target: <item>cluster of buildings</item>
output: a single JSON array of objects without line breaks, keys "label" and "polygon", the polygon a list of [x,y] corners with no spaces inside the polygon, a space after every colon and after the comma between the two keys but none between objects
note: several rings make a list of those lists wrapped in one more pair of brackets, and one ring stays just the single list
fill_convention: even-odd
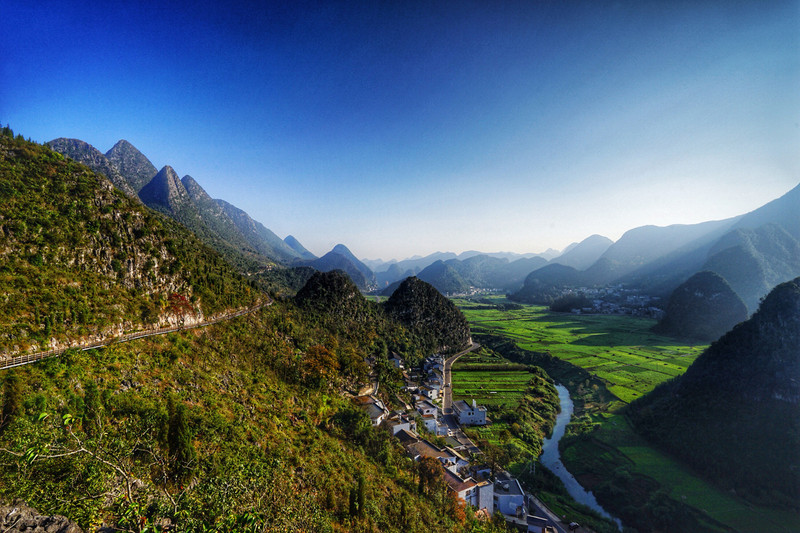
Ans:
[{"label": "cluster of buildings", "polygon": [[[383,425],[399,440],[409,457],[416,461],[426,457],[438,460],[444,469],[444,481],[449,491],[477,510],[476,514],[487,518],[498,512],[502,513],[506,520],[524,531],[539,532],[549,531],[537,525],[527,513],[526,496],[518,481],[505,472],[501,472],[492,477],[490,468],[482,465],[473,465],[465,455],[479,451],[459,430],[461,425],[485,425],[489,422],[486,407],[462,400],[452,403],[452,413],[444,414],[442,408],[443,391],[445,387],[444,360],[441,355],[434,355],[425,360],[419,368],[404,372],[406,390],[410,392],[414,401],[413,409],[391,411],[373,394],[365,394],[355,398],[355,402],[365,410],[375,426]],[[404,362],[396,355],[391,360],[400,370],[405,370]],[[441,437],[438,446],[425,437],[426,433]]]},{"label": "cluster of buildings", "polygon": [[592,305],[589,307],[572,309],[573,314],[610,314],[640,316],[650,318],[659,319],[663,318],[664,312],[662,298],[641,294],[637,290],[624,288],[620,285],[600,288],[589,288],[583,287],[568,290],[564,293],[581,293],[591,300]]}]

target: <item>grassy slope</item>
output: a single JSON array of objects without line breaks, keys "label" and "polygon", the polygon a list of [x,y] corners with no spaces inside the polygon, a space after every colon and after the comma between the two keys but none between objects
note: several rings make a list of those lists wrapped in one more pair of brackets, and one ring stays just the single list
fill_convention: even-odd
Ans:
[{"label": "grassy slope", "polygon": [[[307,319],[291,305],[276,304],[255,314],[201,330],[137,341],[100,350],[79,353],[14,370],[23,385],[24,408],[0,437],[0,446],[18,454],[37,449],[41,457],[30,463],[9,453],[0,453],[0,494],[7,499],[22,497],[43,512],[57,512],[78,520],[86,528],[105,521],[118,521],[129,511],[155,522],[165,516],[180,524],[181,531],[199,531],[203,521],[224,530],[251,512],[257,523],[280,530],[407,531],[441,527],[450,531],[485,531],[488,527],[454,521],[435,503],[418,495],[415,477],[396,440],[363,426],[363,416],[343,398],[309,374],[318,331],[306,328]],[[159,469],[151,465],[153,457],[166,458],[163,431],[169,394],[187,406],[193,444],[198,456],[190,484],[163,483]],[[118,474],[83,454],[57,459],[44,459],[65,446],[75,448],[62,422],[64,415],[72,416],[71,429],[102,457],[113,457],[105,448],[113,448],[132,476],[142,482],[133,506],[126,502]],[[98,383],[103,437],[88,437],[87,384]],[[348,494],[360,475],[365,477],[366,511],[363,517],[350,518]],[[168,500],[167,492],[178,502],[174,507]],[[50,416],[37,422],[41,413]]]},{"label": "grassy slope", "polygon": [[[590,421],[582,420],[589,427],[596,426],[589,439],[574,439],[563,451],[569,469],[589,484],[612,480],[615,470],[620,467],[635,476],[640,476],[642,484],[665,486],[672,497],[700,511],[695,516],[708,530],[773,531],[800,531],[800,518],[789,513],[756,507],[716,488],[670,457],[652,448],[632,430],[623,417],[613,413],[628,402],[647,392],[660,383],[684,372],[706,346],[680,344],[677,340],[652,334],[649,329],[654,322],[646,319],[598,315],[582,316],[549,313],[545,308],[526,306],[520,310],[504,311],[463,301],[461,306],[475,333],[488,332],[512,339],[519,347],[536,352],[545,352],[578,366],[604,379],[610,389],[620,400],[594,410]],[[703,515],[711,518],[703,523]]]}]

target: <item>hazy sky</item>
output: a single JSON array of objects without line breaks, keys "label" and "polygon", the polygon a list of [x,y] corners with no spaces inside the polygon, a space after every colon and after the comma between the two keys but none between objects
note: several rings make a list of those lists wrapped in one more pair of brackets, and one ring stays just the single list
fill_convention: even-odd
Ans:
[{"label": "hazy sky", "polygon": [[209,193],[239,206],[282,237],[292,234],[319,256],[341,241],[360,257],[389,259],[441,251],[467,250],[533,252],[563,247],[597,232],[616,240],[625,230],[644,224],[690,223],[739,215],[783,194],[800,182],[800,1],[697,1],[343,2],[283,2],[228,5],[223,2],[60,2],[4,0],[0,6],[0,122],[41,143],[59,137],[77,137],[106,152],[121,137],[138,147],[158,168],[170,163],[180,175],[191,174]]}]

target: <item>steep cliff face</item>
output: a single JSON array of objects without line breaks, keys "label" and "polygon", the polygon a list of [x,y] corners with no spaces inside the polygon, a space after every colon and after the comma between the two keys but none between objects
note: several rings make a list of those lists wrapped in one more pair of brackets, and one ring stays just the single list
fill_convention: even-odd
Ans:
[{"label": "steep cliff face", "polygon": [[435,349],[446,352],[454,352],[467,347],[471,340],[469,326],[465,317],[450,300],[446,298],[431,285],[415,277],[410,277],[402,282],[385,304],[387,312]]},{"label": "steep cliff face", "polygon": [[778,286],[766,297],[753,317],[735,327],[707,349],[682,376],[657,388],[645,397],[631,404],[629,414],[636,427],[655,443],[682,458],[721,484],[758,502],[800,508],[800,357],[800,278]]}]

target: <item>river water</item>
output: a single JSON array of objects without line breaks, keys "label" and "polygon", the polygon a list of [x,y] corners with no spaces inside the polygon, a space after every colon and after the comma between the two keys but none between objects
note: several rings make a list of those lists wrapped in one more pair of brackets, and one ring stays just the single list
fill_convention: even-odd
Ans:
[{"label": "river water", "polygon": [[567,389],[560,384],[555,386],[558,393],[561,410],[557,417],[556,424],[551,437],[543,441],[543,451],[539,459],[541,463],[557,476],[564,484],[568,492],[572,498],[596,511],[601,515],[615,522],[621,530],[623,525],[620,520],[613,517],[599,505],[595,497],[590,491],[586,491],[567,470],[561,461],[558,446],[559,441],[564,435],[567,426],[572,416],[574,406]]}]

